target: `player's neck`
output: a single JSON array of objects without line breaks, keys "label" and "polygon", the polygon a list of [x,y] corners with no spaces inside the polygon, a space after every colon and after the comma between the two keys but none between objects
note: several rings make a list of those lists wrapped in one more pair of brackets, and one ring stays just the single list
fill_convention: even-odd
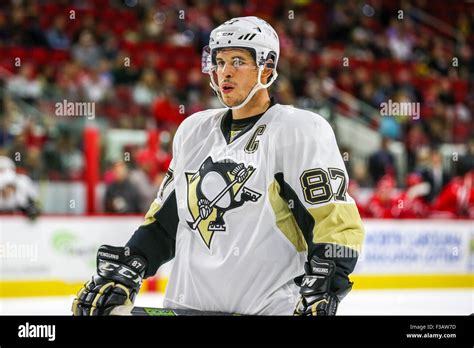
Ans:
[{"label": "player's neck", "polygon": [[268,94],[267,90],[259,90],[253,97],[245,106],[241,108],[236,110],[232,110],[232,117],[234,120],[243,119],[257,115],[263,113],[267,110],[270,105],[270,98]]}]

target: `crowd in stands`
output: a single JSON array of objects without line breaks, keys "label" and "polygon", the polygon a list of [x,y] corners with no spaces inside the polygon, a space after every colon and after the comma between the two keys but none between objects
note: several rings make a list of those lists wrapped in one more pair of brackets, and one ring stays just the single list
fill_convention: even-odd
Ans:
[{"label": "crowd in stands", "polygon": [[357,180],[352,180],[349,189],[349,193],[356,201],[361,215],[365,217],[382,218],[453,218],[458,217],[474,219],[474,137],[471,137],[468,141],[466,154],[456,159],[454,173],[447,171],[443,168],[441,154],[437,148],[426,149],[414,170],[406,175],[405,182],[398,189],[394,173],[395,163],[393,157],[382,144],[382,149],[371,156],[369,160],[369,175],[376,184],[373,193],[368,200],[361,199],[360,188]]},{"label": "crowd in stands", "polygon": [[[469,2],[403,1],[296,1],[256,0],[172,1],[126,0],[28,1],[4,1],[0,6],[0,154],[12,158],[19,153],[24,157],[16,164],[18,173],[26,173],[34,180],[82,180],[84,173],[83,139],[81,129],[87,121],[83,119],[66,120],[55,115],[55,103],[64,100],[94,102],[96,119],[104,133],[110,128],[139,129],[153,127],[172,135],[182,120],[196,111],[220,106],[208,85],[208,77],[201,73],[201,51],[212,29],[231,17],[257,15],[269,21],[279,33],[282,53],[278,65],[279,77],[270,92],[279,102],[313,110],[328,106],[337,113],[359,120],[383,136],[382,146],[360,167],[348,168],[354,185],[351,189],[356,197],[359,187],[372,187],[376,190],[366,207],[360,207],[364,216],[381,217],[403,217],[409,205],[412,217],[426,217],[435,212],[453,209],[452,200],[461,207],[449,212],[453,216],[473,216],[472,169],[474,122],[474,6]],[[113,212],[143,212],[142,200],[149,202],[150,187],[156,188],[164,174],[170,156],[168,142],[159,148],[159,154],[149,154],[145,148],[134,149],[131,162],[107,161],[101,163],[102,179],[108,186],[105,208]],[[449,172],[443,172],[439,147],[445,143],[468,144],[468,152],[461,156]],[[387,101],[420,103],[420,117],[396,113],[386,116],[380,116],[380,104]],[[402,141],[406,154],[406,182],[396,181],[396,167],[388,146],[391,141]],[[416,19],[412,8],[427,11],[454,29],[456,38]],[[124,206],[120,192],[126,192],[128,205]],[[159,157],[160,165],[149,165]]]}]

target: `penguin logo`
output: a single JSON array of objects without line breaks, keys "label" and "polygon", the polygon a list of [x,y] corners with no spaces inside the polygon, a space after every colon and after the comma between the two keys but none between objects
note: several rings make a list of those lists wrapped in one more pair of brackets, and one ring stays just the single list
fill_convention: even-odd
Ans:
[{"label": "penguin logo", "polygon": [[195,231],[197,230],[205,244],[210,250],[211,242],[215,232],[222,232],[226,231],[226,227],[223,217],[226,212],[241,206],[247,202],[256,202],[263,194],[256,192],[244,185],[256,170],[250,165],[246,167],[243,163],[238,164],[230,160],[225,160],[217,162],[213,162],[212,158],[208,157],[201,165],[198,171],[194,173],[186,173],[187,187],[188,208],[193,220],[187,221],[190,228]]}]

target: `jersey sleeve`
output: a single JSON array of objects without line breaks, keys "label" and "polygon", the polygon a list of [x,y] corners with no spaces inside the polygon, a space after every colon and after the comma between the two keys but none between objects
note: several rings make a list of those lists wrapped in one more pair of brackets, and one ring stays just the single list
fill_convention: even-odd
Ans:
[{"label": "jersey sleeve", "polygon": [[[337,145],[334,133],[330,125],[320,115],[312,114],[314,120],[309,121],[302,127],[297,124],[281,132],[278,141],[276,157],[277,171],[272,189],[275,197],[281,198],[288,203],[288,207],[292,214],[291,220],[287,217],[286,225],[293,224],[295,232],[294,240],[299,251],[307,250],[309,259],[313,254],[323,259],[333,260],[337,265],[336,275],[331,288],[336,292],[350,287],[349,275],[354,269],[363,243],[364,231],[361,219],[355,202],[347,193],[349,177]],[[277,221],[281,222],[286,220],[277,217]]]},{"label": "jersey sleeve", "polygon": [[174,171],[176,160],[179,154],[178,137],[177,131],[173,143],[173,158],[158,191],[157,196],[151,204],[144,218],[144,220],[127,243],[127,245],[132,251],[145,257],[148,262],[145,278],[155,274],[160,266],[175,257],[175,245],[178,222],[178,218],[175,188]]}]

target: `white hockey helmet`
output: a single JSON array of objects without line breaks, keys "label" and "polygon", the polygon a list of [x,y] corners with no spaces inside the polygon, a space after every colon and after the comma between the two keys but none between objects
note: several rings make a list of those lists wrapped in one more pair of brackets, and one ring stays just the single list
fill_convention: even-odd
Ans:
[{"label": "white hockey helmet", "polygon": [[15,171],[16,167],[14,162],[13,161],[13,160],[6,156],[0,156],[0,171],[5,170],[10,170]]},{"label": "white hockey helmet", "polygon": [[0,174],[0,188],[5,188],[3,187],[11,185],[15,186],[16,182],[17,175],[15,171],[9,169],[4,171]]},{"label": "white hockey helmet", "polygon": [[[247,104],[257,91],[264,88],[268,88],[276,79],[278,75],[276,69],[280,52],[278,35],[275,31],[266,21],[254,16],[238,17],[227,21],[212,31],[210,37],[209,46],[204,47],[202,59],[202,71],[209,74],[211,78],[210,86],[216,93],[221,103],[226,107],[228,107],[223,101],[219,87],[216,82],[214,77],[214,73],[216,69],[216,55],[218,50],[224,48],[244,48],[249,50],[253,53],[258,69],[258,77],[255,85],[246,98],[241,104],[230,108],[234,110],[242,107]],[[260,82],[262,72],[266,65],[273,70],[270,80],[265,85]],[[273,64],[266,64],[268,59],[273,59]]]}]

